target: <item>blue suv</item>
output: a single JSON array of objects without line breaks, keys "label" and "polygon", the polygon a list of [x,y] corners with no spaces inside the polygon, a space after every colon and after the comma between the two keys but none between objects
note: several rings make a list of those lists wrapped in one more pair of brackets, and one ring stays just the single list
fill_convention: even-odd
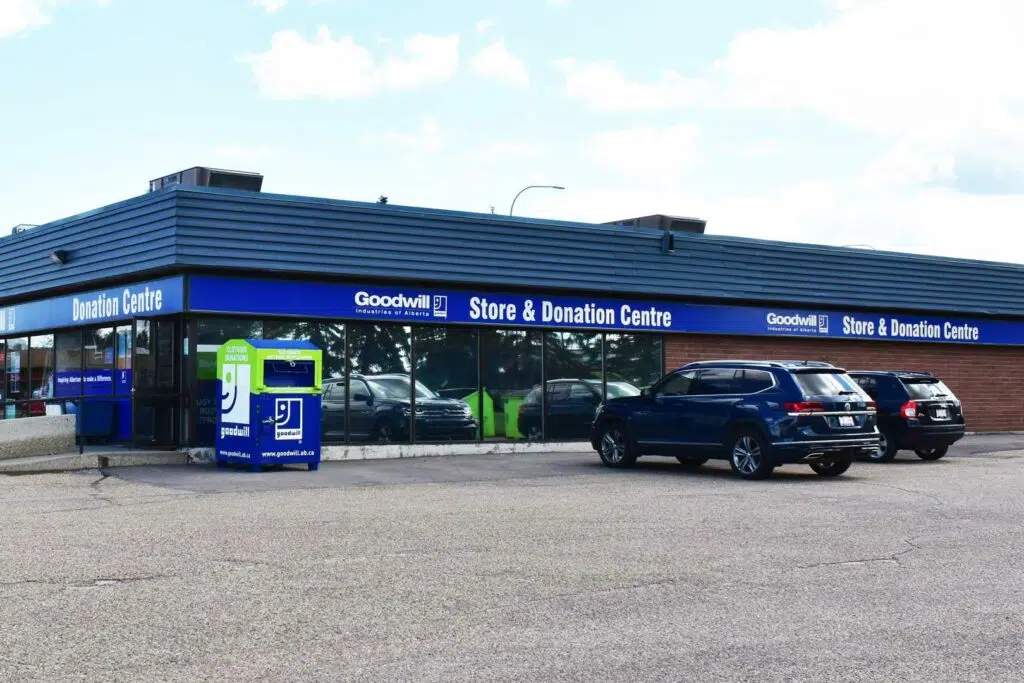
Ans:
[{"label": "blue suv", "polygon": [[609,399],[597,408],[590,442],[608,467],[627,467],[644,455],[673,456],[686,466],[700,466],[710,459],[728,459],[734,472],[746,479],[766,479],[777,465],[808,464],[819,476],[838,476],[845,472],[855,458],[876,452],[879,444],[875,403],[845,371],[827,363],[808,361],[720,361],[695,362],[669,373],[639,396]]}]

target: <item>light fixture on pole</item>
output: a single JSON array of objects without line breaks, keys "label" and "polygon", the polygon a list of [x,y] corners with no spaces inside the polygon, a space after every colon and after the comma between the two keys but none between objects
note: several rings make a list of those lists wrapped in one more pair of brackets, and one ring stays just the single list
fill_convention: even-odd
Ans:
[{"label": "light fixture on pole", "polygon": [[513,200],[510,210],[510,217],[513,213],[515,204],[520,195],[526,191],[532,189],[540,188],[547,189],[562,190],[567,189],[562,186],[552,185],[531,185],[524,188],[518,192]]}]

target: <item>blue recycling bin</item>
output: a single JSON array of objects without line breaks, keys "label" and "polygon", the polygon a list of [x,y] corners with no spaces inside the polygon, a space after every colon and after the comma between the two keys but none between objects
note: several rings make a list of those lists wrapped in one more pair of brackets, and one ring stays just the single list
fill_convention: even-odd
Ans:
[{"label": "blue recycling bin", "polygon": [[79,447],[79,454],[83,453],[85,444],[89,442],[101,441],[105,443],[110,441],[114,434],[115,426],[115,415],[114,404],[112,400],[101,398],[83,398],[76,412],[75,426],[76,442]]},{"label": "blue recycling bin", "polygon": [[218,468],[233,463],[243,464],[253,471],[260,471],[266,465],[306,464],[309,470],[317,470],[321,456],[321,383],[322,351],[306,341],[237,339],[226,342],[218,349],[217,380],[220,407],[217,422],[215,458]]}]

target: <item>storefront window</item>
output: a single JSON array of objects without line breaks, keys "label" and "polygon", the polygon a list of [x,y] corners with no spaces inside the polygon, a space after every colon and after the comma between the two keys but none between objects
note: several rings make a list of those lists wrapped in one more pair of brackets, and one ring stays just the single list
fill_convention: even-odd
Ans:
[{"label": "storefront window", "polygon": [[15,338],[7,340],[6,369],[7,401],[5,405],[5,417],[10,418],[27,416],[29,409],[27,403],[17,403],[13,402],[29,398],[29,347],[27,338]]},{"label": "storefront window", "polygon": [[218,407],[216,381],[216,369],[217,351],[223,343],[232,339],[257,339],[263,337],[263,322],[256,320],[205,318],[197,321],[196,390],[196,442],[201,445],[212,445],[214,441]]},{"label": "storefront window", "polygon": [[[549,332],[546,336],[545,360],[546,391],[545,437],[550,440],[581,440],[589,437],[595,411],[603,397],[602,386],[602,339],[600,334],[581,332]],[[532,405],[540,400],[539,391],[531,394],[527,399]]]},{"label": "storefront window", "polygon": [[114,328],[109,327],[88,330],[84,332],[84,347],[85,373],[83,379],[83,395],[108,395],[112,393],[113,368],[114,360]]},{"label": "storefront window", "polygon": [[[477,330],[468,328],[436,326],[415,327],[416,381],[426,389],[425,395],[417,394],[415,440],[421,442],[476,440],[479,436],[481,395],[478,391]],[[489,405],[484,405],[485,415],[493,423],[493,411]]]},{"label": "storefront window", "polygon": [[132,326],[118,326],[115,331],[116,349],[114,380],[114,390],[116,394],[130,394],[132,383]]},{"label": "storefront window", "polygon": [[82,332],[77,330],[72,332],[63,332],[55,334],[55,372],[56,376],[55,393],[56,397],[76,397],[81,395],[82,389]]},{"label": "storefront window", "polygon": [[345,327],[343,323],[294,320],[296,321],[266,321],[264,328],[264,339],[299,340],[308,341],[322,350],[324,379],[343,377],[344,371]]},{"label": "storefront window", "polygon": [[[541,421],[539,388],[541,380],[541,331],[527,330],[485,329],[480,331],[481,336],[484,400],[484,439],[522,439],[532,432],[535,438],[539,438]],[[528,395],[535,390],[536,403],[532,405],[524,402]],[[493,419],[488,421],[488,405],[493,412]]]},{"label": "storefront window", "polygon": [[[325,390],[324,430],[325,440],[336,441],[344,439],[346,432],[346,422],[350,441],[403,442],[410,440],[411,380],[412,330],[409,326],[356,324],[349,326],[350,381],[348,386],[349,402],[347,422],[345,418],[345,391],[337,391],[334,385]],[[429,397],[432,392],[420,384],[417,388],[418,396]]]},{"label": "storefront window", "polygon": [[31,398],[42,400],[32,402],[30,409],[30,415],[46,415],[45,400],[54,398],[54,339],[53,334],[48,335],[35,335],[30,338],[30,356],[31,360],[30,379]]},{"label": "storefront window", "polygon": [[605,338],[605,368],[607,387],[607,396],[611,398],[639,394],[641,389],[649,387],[663,375],[662,336],[652,334],[608,334]]}]

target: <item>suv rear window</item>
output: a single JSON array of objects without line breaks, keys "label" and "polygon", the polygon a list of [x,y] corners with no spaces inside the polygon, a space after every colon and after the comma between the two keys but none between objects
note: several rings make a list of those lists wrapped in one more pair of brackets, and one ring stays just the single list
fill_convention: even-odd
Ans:
[{"label": "suv rear window", "polygon": [[919,400],[925,400],[935,398],[943,398],[954,399],[956,398],[953,393],[942,381],[929,379],[908,379],[904,378],[902,381],[912,399]]},{"label": "suv rear window", "polygon": [[855,394],[866,398],[866,394],[850,376],[841,372],[793,372],[793,378],[805,396],[809,397],[816,396],[833,396]]}]

